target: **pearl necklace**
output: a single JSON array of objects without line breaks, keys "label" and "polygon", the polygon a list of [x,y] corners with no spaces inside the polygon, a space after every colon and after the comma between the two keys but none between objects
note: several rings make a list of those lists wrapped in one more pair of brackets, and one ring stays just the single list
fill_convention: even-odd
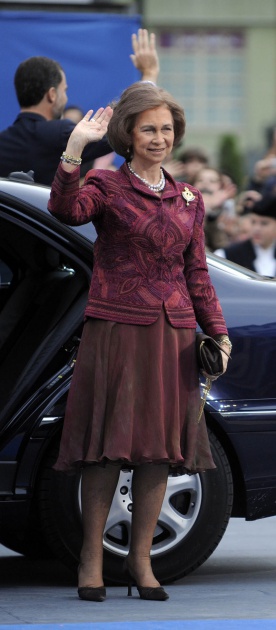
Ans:
[{"label": "pearl necklace", "polygon": [[139,179],[145,184],[154,192],[161,192],[165,187],[166,180],[165,179],[164,173],[162,168],[160,168],[161,177],[159,182],[156,185],[152,184],[145,179],[138,175],[132,168],[130,162],[128,162],[127,165],[131,173],[137,177]]}]

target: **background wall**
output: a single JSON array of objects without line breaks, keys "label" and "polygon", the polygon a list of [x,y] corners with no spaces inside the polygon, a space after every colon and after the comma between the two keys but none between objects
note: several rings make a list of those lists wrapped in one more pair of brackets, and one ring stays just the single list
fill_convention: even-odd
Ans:
[{"label": "background wall", "polygon": [[236,134],[238,140],[250,163],[262,155],[266,147],[268,129],[276,124],[276,0],[204,0],[149,0],[144,1],[144,21],[147,27],[157,34],[161,65],[160,83],[169,89],[181,100],[187,115],[186,145],[203,145],[215,158],[220,137],[223,132]]}]

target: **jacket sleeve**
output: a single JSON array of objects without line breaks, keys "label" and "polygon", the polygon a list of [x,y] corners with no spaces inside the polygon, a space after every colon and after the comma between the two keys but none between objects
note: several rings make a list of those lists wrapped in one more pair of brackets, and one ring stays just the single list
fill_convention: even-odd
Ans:
[{"label": "jacket sleeve", "polygon": [[[69,225],[81,225],[89,222],[99,215],[104,206],[105,192],[107,188],[101,180],[101,176],[95,177],[95,182],[90,178],[90,184],[79,188],[80,167],[78,167],[71,173],[66,172],[60,164],[58,168],[52,185],[48,207],[49,212],[62,222]],[[89,171],[90,176],[93,171]]]},{"label": "jacket sleeve", "polygon": [[203,225],[205,212],[204,205],[201,193],[197,190],[198,201],[194,226],[192,239],[184,255],[184,272],[188,289],[193,305],[197,322],[204,332],[212,336],[219,334],[227,334],[227,329],[220,304],[210,277],[208,271],[206,259],[204,231]]}]

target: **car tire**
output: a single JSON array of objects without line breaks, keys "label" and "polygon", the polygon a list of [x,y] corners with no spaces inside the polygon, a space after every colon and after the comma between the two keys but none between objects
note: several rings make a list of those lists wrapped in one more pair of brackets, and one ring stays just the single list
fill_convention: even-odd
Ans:
[{"label": "car tire", "polygon": [[[209,432],[210,442],[217,469],[194,475],[181,475],[169,477],[167,493],[162,508],[153,543],[152,554],[152,563],[155,574],[161,583],[171,582],[183,577],[196,569],[212,554],[225,532],[231,513],[233,498],[233,487],[231,469],[225,452],[214,433]],[[56,445],[51,451],[44,462],[41,473],[38,491],[38,505],[43,533],[48,545],[57,557],[73,570],[77,568],[82,536],[80,498],[80,474],[70,475],[55,472],[52,467],[57,455]],[[104,576],[107,583],[114,584],[123,584],[122,566],[124,558],[127,553],[129,536],[127,512],[131,512],[131,471],[126,469],[122,472],[115,498],[116,508],[109,514],[120,514],[115,523],[111,518],[104,540]]]}]

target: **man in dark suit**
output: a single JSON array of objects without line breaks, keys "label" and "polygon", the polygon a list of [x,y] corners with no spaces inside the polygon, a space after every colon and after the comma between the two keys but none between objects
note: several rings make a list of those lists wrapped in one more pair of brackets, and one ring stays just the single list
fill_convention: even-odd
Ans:
[{"label": "man in dark suit", "polygon": [[251,224],[251,235],[250,239],[230,245],[223,250],[216,250],[214,253],[265,276],[276,277],[276,196],[267,196],[255,203],[250,212]]},{"label": "man in dark suit", "polygon": [[[65,149],[69,137],[75,125],[71,120],[61,118],[67,101],[67,86],[65,73],[59,63],[46,57],[37,56],[29,58],[21,63],[15,73],[14,82],[17,97],[21,110],[14,123],[6,129],[0,133],[0,177],[7,177],[12,171],[34,171],[34,181],[42,184],[51,185],[62,153]],[[159,64],[155,44],[155,38],[153,34],[149,37],[146,29],[139,29],[138,35],[132,35],[133,53],[130,57],[134,65],[142,73],[142,80],[156,82],[159,69]],[[89,144],[82,155],[83,163],[89,167],[95,158],[111,153],[111,148],[104,138],[101,142]]]}]

